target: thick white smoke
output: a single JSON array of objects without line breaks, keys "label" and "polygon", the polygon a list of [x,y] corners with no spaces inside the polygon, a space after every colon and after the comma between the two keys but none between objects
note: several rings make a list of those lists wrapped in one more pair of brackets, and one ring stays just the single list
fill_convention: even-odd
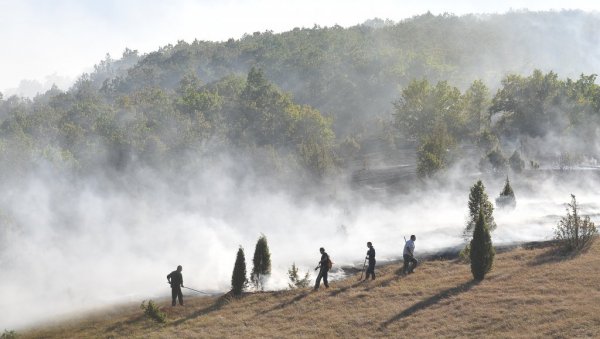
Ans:
[{"label": "thick white smoke", "polygon": [[[304,271],[313,269],[319,259],[319,247],[324,246],[337,266],[361,263],[367,250],[366,241],[373,241],[379,262],[400,257],[405,236],[417,234],[417,255],[459,245],[467,214],[468,189],[477,178],[460,178],[451,186],[418,189],[394,197],[366,200],[359,192],[339,189],[325,198],[313,199],[280,189],[264,189],[257,180],[233,178],[227,174],[234,161],[222,162],[190,172],[183,177],[169,178],[149,170],[139,170],[122,178],[102,180],[76,180],[65,174],[35,173],[5,187],[1,204],[5,223],[0,260],[3,278],[0,282],[0,328],[18,328],[61,315],[112,304],[168,296],[170,292],[165,276],[178,265],[183,265],[184,285],[207,291],[225,291],[229,289],[232,270],[238,245],[244,246],[249,271],[256,241],[261,233],[266,234],[272,255],[273,272],[267,289],[287,288],[287,270],[294,261]],[[498,227],[493,236],[495,244],[551,239],[555,225],[572,193],[576,194],[586,214],[598,215],[600,198],[593,183],[571,171],[567,178],[544,179],[533,177],[514,180],[513,187],[517,196],[517,208],[513,211],[495,211]],[[503,183],[500,179],[484,181],[491,199],[497,196]]]}]

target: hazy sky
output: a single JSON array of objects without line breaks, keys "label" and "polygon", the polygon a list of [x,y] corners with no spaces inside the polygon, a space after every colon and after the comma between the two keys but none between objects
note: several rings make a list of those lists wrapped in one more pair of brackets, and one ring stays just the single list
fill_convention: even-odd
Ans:
[{"label": "hazy sky", "polygon": [[408,1],[400,0],[314,0],[292,1],[270,0],[55,0],[0,0],[0,27],[2,46],[0,57],[0,91],[16,88],[23,79],[37,80],[43,84],[49,82],[68,83],[68,78],[73,79],[83,72],[88,71],[108,53],[117,59],[126,47],[145,53],[178,40],[225,40],[231,37],[238,39],[246,32],[272,30],[276,32],[289,30],[295,27],[330,26],[336,24],[343,26],[351,26],[375,17],[391,19],[395,21],[428,11],[437,14],[447,12],[456,14],[505,12],[512,9],[528,9],[532,10],[567,9],[600,10],[600,2],[579,0],[531,0],[527,1],[435,0]]}]

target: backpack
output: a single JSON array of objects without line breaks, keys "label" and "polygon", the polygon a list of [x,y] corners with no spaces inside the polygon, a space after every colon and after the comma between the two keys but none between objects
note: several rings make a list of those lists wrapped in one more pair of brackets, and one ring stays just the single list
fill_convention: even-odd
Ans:
[{"label": "backpack", "polygon": [[328,255],[327,264],[328,270],[330,270],[332,268],[333,264],[333,263],[329,257]]}]

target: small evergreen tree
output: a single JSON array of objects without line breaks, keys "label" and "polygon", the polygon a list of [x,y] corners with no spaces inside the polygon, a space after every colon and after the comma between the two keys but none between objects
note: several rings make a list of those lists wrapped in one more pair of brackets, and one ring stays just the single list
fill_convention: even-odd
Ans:
[{"label": "small evergreen tree", "polygon": [[245,257],[244,252],[242,247],[240,246],[238,250],[234,267],[232,277],[231,285],[233,294],[236,295],[241,295],[242,291],[246,288],[247,280],[246,273],[247,275]]},{"label": "small evergreen tree", "polygon": [[266,236],[263,234],[257,241],[253,258],[253,268],[251,274],[251,280],[256,288],[263,290],[266,277],[271,273],[271,265],[270,254],[267,242]]},{"label": "small evergreen tree", "polygon": [[490,233],[486,223],[486,219],[483,212],[483,208],[481,208],[479,214],[473,233],[473,238],[470,243],[470,251],[471,271],[475,280],[483,280],[486,274],[491,270],[495,254],[495,250],[493,246]]},{"label": "small evergreen tree", "polygon": [[294,262],[291,267],[288,271],[288,276],[290,280],[290,284],[289,282],[288,285],[290,289],[299,288],[304,288],[308,287],[310,282],[309,279],[309,272],[306,272],[304,278],[300,279],[298,272],[299,271]]},{"label": "small evergreen tree", "polygon": [[492,203],[489,201],[488,196],[485,191],[485,187],[480,179],[478,182],[471,187],[469,197],[468,205],[469,211],[469,215],[466,227],[462,236],[468,241],[472,236],[474,227],[477,221],[479,214],[481,208],[487,225],[490,231],[496,230],[496,224],[493,215],[494,208]]},{"label": "small evergreen tree", "polygon": [[496,204],[498,207],[505,208],[514,208],[516,205],[516,200],[513,189],[510,185],[509,179],[507,175],[507,178],[504,187],[500,194],[496,199]]},{"label": "small evergreen tree", "polygon": [[579,214],[579,208],[576,201],[575,195],[571,194],[572,199],[570,204],[567,204],[567,215],[560,220],[555,230],[555,238],[563,243],[564,249],[567,251],[576,251],[581,250],[590,245],[595,237],[598,233],[595,223],[591,222],[589,215],[582,218]]}]

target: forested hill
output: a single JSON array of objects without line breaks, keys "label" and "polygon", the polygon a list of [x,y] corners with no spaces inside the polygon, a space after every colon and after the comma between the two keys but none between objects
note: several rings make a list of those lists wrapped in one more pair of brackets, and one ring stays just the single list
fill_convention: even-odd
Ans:
[{"label": "forested hill", "polygon": [[[598,91],[594,76],[582,77],[579,82],[559,81],[554,73],[536,73],[529,78],[506,77],[507,73],[530,74],[535,68],[545,72],[555,71],[562,77],[576,77],[599,69],[600,19],[599,15],[576,11],[555,12],[512,12],[501,15],[434,16],[428,13],[396,23],[375,19],[350,28],[330,27],[296,28],[285,33],[257,32],[223,42],[181,41],[144,55],[127,48],[120,59],[105,58],[91,74],[84,74],[67,92],[54,88],[32,100],[14,97],[0,99],[0,155],[3,173],[15,172],[42,160],[86,172],[109,167],[120,171],[135,161],[155,166],[197,158],[188,156],[212,150],[241,150],[263,169],[286,169],[296,177],[298,169],[309,176],[321,177],[331,168],[355,156],[365,140],[375,138],[395,145],[407,138],[421,142],[421,159],[434,169],[420,172],[431,173],[445,166],[449,159],[431,159],[458,142],[476,142],[486,137],[484,155],[498,163],[498,138],[508,135],[516,140],[515,131],[530,133],[536,127],[522,128],[527,123],[537,124],[537,120],[517,119],[534,111],[544,118],[543,106],[535,103],[573,102],[590,117],[597,113]],[[496,112],[515,111],[504,119],[502,129],[492,130],[490,124],[490,106]],[[566,131],[575,122],[592,121],[575,117],[568,122],[556,113],[556,119],[543,122],[548,126],[559,120]],[[489,89],[502,88],[492,107]],[[426,140],[429,135],[444,135],[447,130],[451,135],[443,140]],[[519,86],[532,89],[537,95],[523,96]],[[545,130],[531,134],[537,138]],[[537,89],[552,87],[554,92]],[[419,127],[412,126],[416,116]]]},{"label": "forested hill", "polygon": [[[406,85],[412,79],[425,78],[431,81],[446,80],[461,88],[466,88],[473,80],[480,79],[495,87],[506,73],[530,73],[533,69],[552,70],[563,76],[575,77],[582,73],[590,73],[600,66],[599,43],[600,19],[598,15],[575,11],[557,12],[513,12],[501,15],[435,16],[429,13],[396,23],[376,19],[350,28],[330,27],[297,28],[280,34],[269,32],[257,32],[224,42],[195,41],[190,44],[182,41],[143,56],[132,68],[121,71],[109,61],[100,65],[91,77],[111,93],[127,93],[144,87],[156,85],[162,88],[175,88],[186,74],[196,74],[201,81],[208,83],[222,78],[232,73],[245,74],[254,66],[263,69],[267,78],[286,91],[291,92],[298,103],[311,105],[323,113],[334,117],[334,130],[344,135],[361,130],[363,122],[390,111],[391,103],[398,95],[398,88]],[[123,59],[130,60],[134,55],[126,54]]]}]

